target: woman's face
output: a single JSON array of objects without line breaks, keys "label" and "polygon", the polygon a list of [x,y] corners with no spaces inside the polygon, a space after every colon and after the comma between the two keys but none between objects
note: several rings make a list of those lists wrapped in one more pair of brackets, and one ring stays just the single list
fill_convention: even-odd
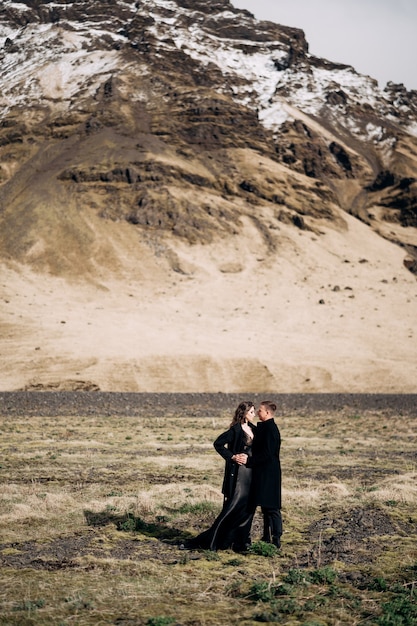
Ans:
[{"label": "woman's face", "polygon": [[253,421],[255,418],[255,408],[252,406],[246,413],[245,417],[247,421],[253,422]]}]

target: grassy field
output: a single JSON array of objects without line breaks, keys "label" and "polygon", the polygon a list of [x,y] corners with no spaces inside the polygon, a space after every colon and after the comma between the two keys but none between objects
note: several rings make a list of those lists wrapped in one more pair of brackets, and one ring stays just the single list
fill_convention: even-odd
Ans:
[{"label": "grassy field", "polygon": [[217,553],[179,550],[177,545],[208,526],[220,510],[223,461],[215,452],[211,441],[228,426],[234,406],[228,411],[221,409],[209,417],[165,417],[157,408],[146,417],[68,416],[45,417],[18,415],[1,416],[0,571],[0,625],[100,625],[189,626],[276,623],[294,626],[345,625],[411,626],[417,624],[417,508],[416,417],[383,412],[288,413],[277,417],[282,437],[284,535],[279,553],[260,541],[260,515],[257,511],[253,528],[251,553],[243,555],[227,551]]}]

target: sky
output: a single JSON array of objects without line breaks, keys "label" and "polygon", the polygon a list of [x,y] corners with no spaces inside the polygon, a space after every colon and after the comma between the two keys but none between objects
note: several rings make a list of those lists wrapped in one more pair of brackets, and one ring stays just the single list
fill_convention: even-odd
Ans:
[{"label": "sky", "polygon": [[351,65],[360,73],[368,75],[377,80],[380,87],[384,88],[387,82],[403,83],[408,90],[417,90],[417,0],[230,0],[235,7],[249,10],[256,18],[302,29],[305,33],[311,54],[335,62]]}]

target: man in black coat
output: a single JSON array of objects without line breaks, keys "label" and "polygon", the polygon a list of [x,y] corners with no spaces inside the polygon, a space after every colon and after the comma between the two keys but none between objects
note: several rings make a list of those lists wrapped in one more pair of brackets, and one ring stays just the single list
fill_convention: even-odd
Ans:
[{"label": "man in black coat", "polygon": [[252,457],[247,458],[247,466],[252,468],[251,502],[254,509],[259,505],[263,515],[263,533],[262,540],[271,543],[280,549],[282,530],[281,501],[281,478],[280,451],[281,439],[279,430],[274,420],[276,405],[269,401],[262,401],[257,412],[260,421],[257,426],[256,434],[252,446]]}]

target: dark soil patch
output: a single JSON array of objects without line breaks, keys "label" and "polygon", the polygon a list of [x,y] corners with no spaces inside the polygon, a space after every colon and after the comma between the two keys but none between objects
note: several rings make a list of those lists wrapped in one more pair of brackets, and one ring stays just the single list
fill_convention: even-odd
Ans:
[{"label": "dark soil patch", "polygon": [[85,563],[82,559],[87,556],[100,560],[114,559],[118,561],[126,561],[141,562],[145,560],[155,560],[167,564],[172,564],[181,560],[182,554],[177,545],[171,545],[166,542],[153,539],[120,538],[111,545],[104,545],[104,539],[91,530],[82,535],[67,536],[55,539],[47,543],[28,542],[5,544],[0,544],[0,566],[16,569],[29,568],[40,570],[82,569],[95,568],[96,564],[89,562]]},{"label": "dark soil patch", "polygon": [[333,477],[334,477],[341,481],[348,480],[354,480],[362,486],[372,485],[379,479],[385,476],[398,475],[402,472],[385,468],[363,467],[353,466],[355,467],[337,467],[333,466],[328,467],[328,471],[310,472],[305,474],[306,477],[323,482],[328,482]]},{"label": "dark soil patch", "polygon": [[353,564],[369,563],[371,559],[376,557],[386,549],[388,541],[382,539],[393,536],[408,536],[416,532],[412,524],[395,520],[385,511],[378,507],[370,505],[364,508],[357,507],[352,509],[339,512],[333,511],[311,524],[307,531],[309,544],[313,546],[306,552],[297,556],[297,566],[307,567],[311,566],[320,567],[331,564],[336,561]]}]

